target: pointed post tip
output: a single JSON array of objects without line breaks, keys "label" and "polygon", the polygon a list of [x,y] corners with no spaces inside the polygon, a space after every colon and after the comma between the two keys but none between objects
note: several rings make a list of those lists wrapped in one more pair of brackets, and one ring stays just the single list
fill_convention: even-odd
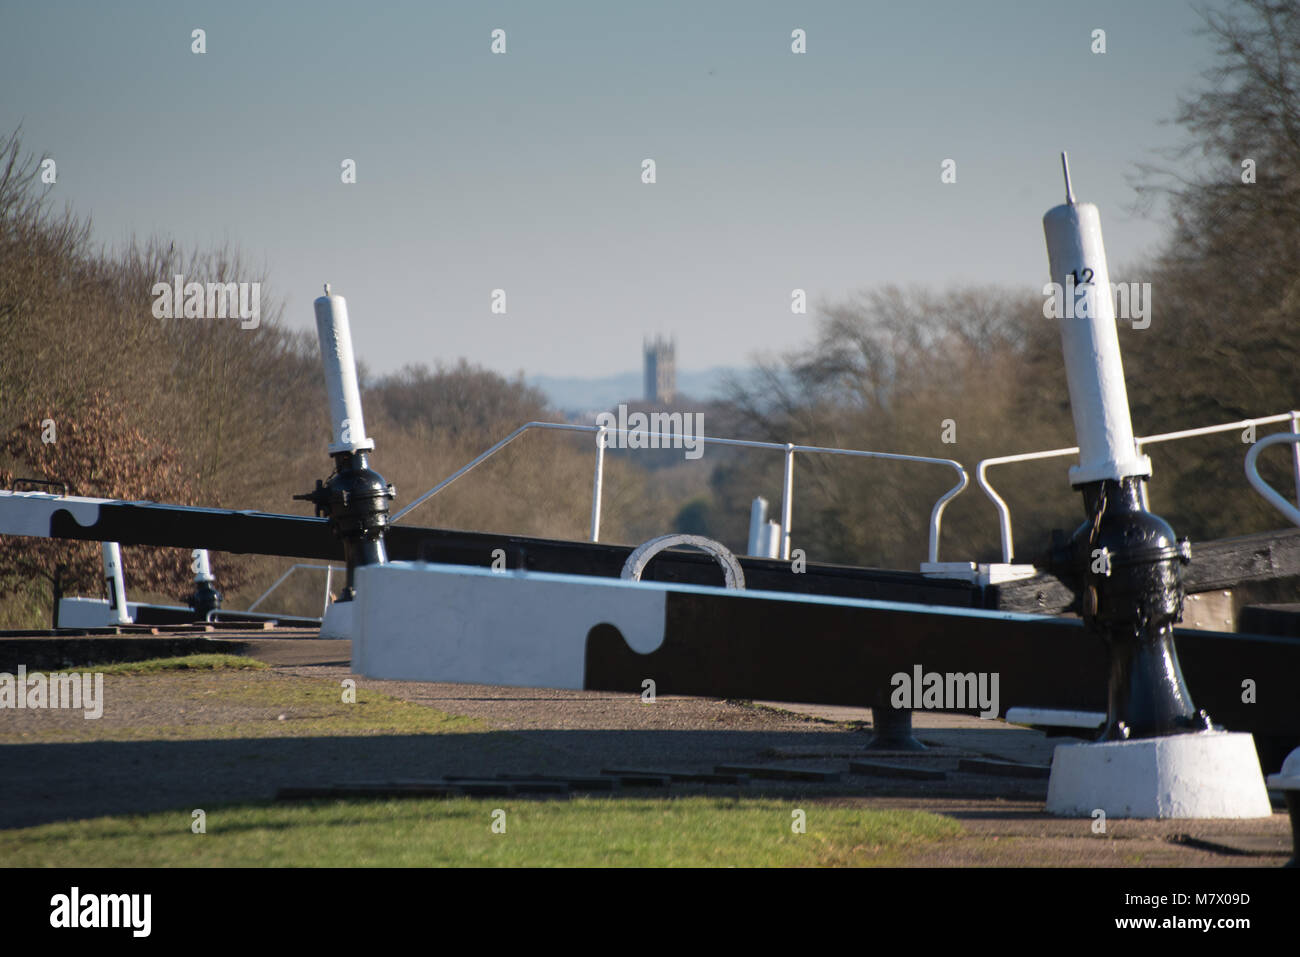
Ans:
[{"label": "pointed post tip", "polygon": [[1061,158],[1066,190],[1066,199],[1068,205],[1075,205],[1075,199],[1072,188],[1068,163],[1068,156],[1066,152],[1062,150]]}]

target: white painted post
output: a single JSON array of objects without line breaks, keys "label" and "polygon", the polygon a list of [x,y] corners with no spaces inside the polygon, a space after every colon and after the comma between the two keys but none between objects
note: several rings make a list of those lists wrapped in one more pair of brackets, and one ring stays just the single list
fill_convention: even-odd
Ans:
[{"label": "white painted post", "polygon": [[1095,204],[1074,202],[1066,169],[1067,203],[1050,209],[1043,217],[1052,279],[1064,291],[1063,316],[1059,322],[1071,406],[1080,454],[1079,463],[1068,471],[1073,486],[1109,479],[1116,480],[1132,476],[1150,476],[1150,459],[1136,450],[1125,383],[1099,213]]},{"label": "white painted post", "polygon": [[[1292,445],[1294,475],[1295,475],[1296,499],[1297,505],[1300,506],[1300,441]],[[1300,412],[1293,411],[1290,418],[1291,424],[1291,431],[1296,434],[1300,434]]]},{"label": "white painted post", "polygon": [[373,450],[374,442],[366,437],[345,297],[330,294],[326,283],[325,294],[314,301],[315,313],[330,407],[333,437],[328,449],[330,454]]},{"label": "white painted post", "polygon": [[207,549],[194,549],[193,555],[195,562],[195,570],[194,581],[197,583],[210,582],[214,581],[210,568],[209,554]]},{"label": "white painted post", "polygon": [[777,522],[768,520],[763,527],[760,540],[760,551],[755,553],[766,558],[776,558],[780,555],[782,531],[781,527]]},{"label": "white painted post", "polygon": [[751,506],[751,515],[747,553],[754,556],[768,554],[763,550],[763,543],[766,537],[768,502],[760,496],[753,499]]},{"label": "white painted post", "polygon": [[109,619],[112,624],[131,624],[131,619],[128,614],[126,597],[119,542],[103,542],[102,549],[105,584],[109,600]]},{"label": "white painted post", "polygon": [[785,452],[785,462],[783,486],[782,520],[781,524],[782,544],[780,557],[784,560],[789,560],[790,554],[794,456],[794,445],[787,442]]},{"label": "white painted post", "polygon": [[599,537],[603,488],[603,465],[605,448],[607,437],[607,428],[602,425],[596,435],[597,448],[594,474],[590,537],[590,541],[597,542]]}]

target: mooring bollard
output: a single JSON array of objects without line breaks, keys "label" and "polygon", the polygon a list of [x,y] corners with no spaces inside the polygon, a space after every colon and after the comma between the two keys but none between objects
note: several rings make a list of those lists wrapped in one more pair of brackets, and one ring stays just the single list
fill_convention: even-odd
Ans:
[{"label": "mooring bollard", "polygon": [[396,493],[380,474],[369,468],[368,455],[375,445],[365,434],[345,298],[331,294],[327,283],[324,295],[315,300],[314,305],[333,430],[329,451],[335,462],[335,472],[323,483],[318,479],[314,491],[293,498],[314,503],[317,517],[326,516],[335,535],[343,541],[347,568],[345,588],[339,600],[348,601],[355,597],[355,568],[361,565],[384,564],[387,560],[383,539],[388,523],[388,503]]},{"label": "mooring bollard", "polygon": [[898,709],[889,704],[872,706],[873,736],[866,746],[868,750],[903,751],[922,751],[928,748],[913,736],[912,713],[911,709]]},{"label": "mooring bollard", "polygon": [[193,554],[194,590],[186,601],[196,614],[206,619],[211,612],[220,608],[223,598],[222,594],[215,588],[215,579],[211,572],[208,549],[194,549]]}]

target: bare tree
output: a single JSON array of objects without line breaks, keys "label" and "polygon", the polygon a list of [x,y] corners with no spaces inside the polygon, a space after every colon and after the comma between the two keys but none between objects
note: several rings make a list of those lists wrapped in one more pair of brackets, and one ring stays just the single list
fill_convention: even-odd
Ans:
[{"label": "bare tree", "polygon": [[[9,488],[18,478],[31,477],[67,486],[71,494],[124,499],[146,499],[194,505],[194,484],[173,448],[147,436],[131,424],[122,405],[106,394],[96,393],[72,415],[48,416],[15,427],[0,442],[0,454],[11,464],[0,468],[0,483]],[[101,578],[100,548],[94,543],[8,537],[0,537],[0,594],[14,594],[33,578],[53,582],[60,573],[65,587],[96,591]],[[123,566],[129,588],[181,597],[190,589],[190,554],[180,548],[125,548]],[[246,577],[239,562],[227,562],[222,569],[224,587],[238,588]]]}]

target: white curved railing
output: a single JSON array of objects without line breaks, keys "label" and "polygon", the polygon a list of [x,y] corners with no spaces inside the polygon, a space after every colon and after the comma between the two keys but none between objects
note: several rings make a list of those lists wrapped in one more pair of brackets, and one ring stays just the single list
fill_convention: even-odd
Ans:
[{"label": "white curved railing", "polygon": [[[937,500],[931,510],[928,548],[929,562],[937,562],[943,512],[948,502],[968,486],[969,477],[964,467],[955,460],[914,455],[731,439],[697,435],[695,441],[718,445],[783,451],[785,458],[782,498],[782,559],[790,558],[794,457],[796,453],[824,454],[944,465],[958,472],[958,482]],[[533,421],[525,424],[408,504],[394,513],[391,520],[395,522],[526,432],[532,429],[597,433],[591,514],[590,541],[598,542],[600,526],[604,454],[609,436],[614,434],[635,435],[642,439],[681,439],[680,435],[614,428]]]},{"label": "white curved railing", "polygon": [[[1249,449],[1245,458],[1244,468],[1248,481],[1259,493],[1285,516],[1296,525],[1300,525],[1300,509],[1290,503],[1279,493],[1265,482],[1258,474],[1256,461],[1260,452],[1268,446],[1284,442],[1289,442],[1295,445],[1295,454],[1300,456],[1300,434],[1292,433],[1276,433],[1257,442]],[[1298,501],[1300,501],[1300,488],[1298,488]]]},{"label": "white curved railing", "polygon": [[[1275,441],[1293,441],[1300,436],[1300,411],[1293,411],[1262,417],[1136,438],[1135,445],[1138,455],[1142,454],[1144,446],[1219,433],[1245,429],[1255,426],[1289,422],[1292,430],[1288,433],[1278,433],[1282,438],[1271,436],[1252,447],[1252,451],[1266,441],[1271,445]],[[1010,509],[988,480],[986,471],[990,466],[1072,455],[1079,452],[1078,446],[1067,448],[988,458],[977,463],[976,482],[998,510],[1003,561],[1010,564],[1013,554],[1012,529]],[[1293,458],[1297,495],[1300,502],[1300,444],[1296,444]],[[1277,502],[1257,485],[1257,489],[1276,506]],[[1143,503],[1147,504],[1146,485],[1142,483]],[[1284,499],[1269,487],[1264,487],[1285,504]],[[1248,452],[1248,462],[1254,461]],[[1250,479],[1250,468],[1246,473]]]}]

